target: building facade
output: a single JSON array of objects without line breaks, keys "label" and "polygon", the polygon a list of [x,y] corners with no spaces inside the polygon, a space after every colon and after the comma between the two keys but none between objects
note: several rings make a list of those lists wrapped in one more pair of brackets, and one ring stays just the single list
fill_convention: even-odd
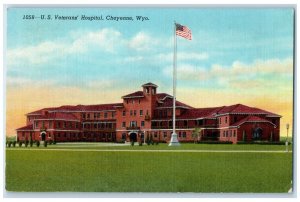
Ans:
[{"label": "building facade", "polygon": [[[158,86],[152,83],[147,83],[142,86],[142,91],[137,91],[128,95],[122,96],[122,103],[91,105],[64,106],[42,109],[26,114],[26,126],[17,129],[17,137],[19,141],[33,140],[64,142],[76,142],[80,141],[87,142],[93,141],[100,142],[145,141],[146,138],[151,136],[154,141],[164,142],[168,142],[171,137],[172,129],[173,97],[165,93],[157,93]],[[195,108],[176,100],[176,131],[180,142],[191,142],[195,140],[195,129],[198,128],[197,141],[230,141],[234,143],[241,141],[279,141],[280,121],[281,116],[261,109],[240,104],[228,106],[205,108]]]}]

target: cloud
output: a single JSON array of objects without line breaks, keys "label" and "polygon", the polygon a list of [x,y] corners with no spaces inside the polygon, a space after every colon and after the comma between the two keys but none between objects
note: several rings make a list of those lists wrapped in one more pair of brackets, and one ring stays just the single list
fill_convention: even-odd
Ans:
[{"label": "cloud", "polygon": [[[81,35],[77,35],[68,42],[54,41],[48,41],[42,42],[34,46],[20,47],[13,49],[7,51],[7,62],[8,66],[23,65],[31,65],[44,64],[57,59],[62,58],[68,55],[79,53],[85,53],[93,49],[95,50],[107,52],[112,53],[116,51],[116,47],[122,42],[121,37],[121,33],[113,29],[108,29],[106,28],[101,30],[93,32],[82,32]],[[74,36],[76,34],[71,34]]]},{"label": "cloud", "polygon": [[[233,62],[231,66],[224,66],[216,64],[212,65],[210,68],[206,68],[189,64],[178,64],[177,71],[178,79],[186,80],[213,81],[216,85],[218,84],[224,87],[245,88],[273,87],[279,85],[279,83],[292,81],[293,71],[293,59],[291,58],[281,60],[279,59],[261,60],[257,60],[250,64],[246,64],[238,61]],[[165,75],[171,76],[172,68],[171,66],[167,66],[164,70]],[[286,85],[281,86],[283,89]]]},{"label": "cloud", "polygon": [[140,32],[136,34],[132,39],[128,41],[128,46],[132,49],[133,49],[137,51],[147,51],[153,49],[154,46],[159,44],[159,41],[152,36],[144,32]]}]

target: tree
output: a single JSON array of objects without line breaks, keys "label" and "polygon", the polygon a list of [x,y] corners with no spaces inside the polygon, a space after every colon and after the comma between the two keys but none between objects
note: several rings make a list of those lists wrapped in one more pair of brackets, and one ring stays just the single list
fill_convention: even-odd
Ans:
[{"label": "tree", "polygon": [[194,139],[194,143],[196,143],[197,139],[198,139],[200,134],[202,130],[201,128],[195,128],[192,132],[192,138]]}]

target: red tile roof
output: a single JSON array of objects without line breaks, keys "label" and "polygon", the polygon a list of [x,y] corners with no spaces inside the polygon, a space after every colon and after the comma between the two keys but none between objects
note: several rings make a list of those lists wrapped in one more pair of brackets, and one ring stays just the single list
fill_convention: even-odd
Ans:
[{"label": "red tile roof", "polygon": [[269,123],[275,126],[273,123],[268,120],[265,119],[257,116],[250,115],[241,120],[231,125],[232,126],[237,126],[241,125],[246,122],[264,122]]},{"label": "red tile roof", "polygon": [[144,95],[143,91],[136,91],[136,92],[122,96],[122,98],[133,97],[138,97],[136,96],[140,97],[144,97]]},{"label": "red tile roof", "polygon": [[115,107],[123,107],[123,103],[114,103],[110,104],[106,104],[88,105],[64,105],[59,107],[51,108],[46,108],[31,112],[26,115],[30,115],[37,114],[42,115],[43,113],[41,112],[45,111],[54,112],[68,111],[72,112],[73,111],[102,111],[111,110],[115,110]]},{"label": "red tile roof", "polygon": [[64,120],[78,120],[78,118],[74,115],[72,113],[56,112],[51,112],[49,113],[45,113],[47,114],[43,115],[36,119],[36,120],[43,119],[59,120],[63,119]]},{"label": "red tile roof", "polygon": [[[169,98],[167,98],[164,100],[162,101],[161,99],[162,103],[158,103],[158,106],[156,107],[165,108],[173,107],[173,99],[168,97]],[[192,108],[194,108],[181,102],[176,100],[176,107],[181,107]]]},{"label": "red tile roof", "polygon": [[263,110],[258,108],[252,107],[247,106],[242,104],[234,104],[236,105],[224,106],[218,111],[218,114],[225,114],[229,113],[232,114],[237,113],[254,114],[266,114],[270,115],[279,116],[279,115]]},{"label": "red tile roof", "polygon": [[157,99],[160,100],[165,98],[166,97],[174,97],[166,93],[157,93]]},{"label": "red tile roof", "polygon": [[28,131],[33,130],[33,125],[32,124],[30,125],[24,126],[15,130],[18,130],[16,131],[20,130],[21,132],[21,130]]}]

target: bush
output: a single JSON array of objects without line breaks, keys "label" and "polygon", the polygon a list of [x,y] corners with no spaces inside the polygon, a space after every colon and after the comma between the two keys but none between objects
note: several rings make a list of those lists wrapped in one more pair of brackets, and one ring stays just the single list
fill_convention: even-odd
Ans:
[{"label": "bush", "polygon": [[15,147],[17,142],[18,141],[13,141],[12,143],[13,147]]},{"label": "bush", "polygon": [[155,142],[155,145],[158,145],[159,143],[159,141]]},{"label": "bush", "polygon": [[[250,142],[240,141],[236,143],[239,144],[252,144],[267,145],[285,145],[285,141],[278,142],[274,142],[260,141],[254,141]],[[291,144],[290,141],[289,144]]]},{"label": "bush", "polygon": [[53,144],[56,145],[56,141],[53,141]]},{"label": "bush", "polygon": [[47,141],[44,141],[44,147],[47,147],[47,143],[48,145]]},{"label": "bush", "polygon": [[49,142],[49,145],[52,145],[53,143],[53,141],[51,139]]},{"label": "bush", "polygon": [[123,139],[119,140],[118,140],[114,143],[124,144],[125,142],[125,140]]},{"label": "bush", "polygon": [[25,147],[28,147],[29,141],[27,139],[24,144],[25,144]]},{"label": "bush", "polygon": [[229,141],[199,141],[198,144],[233,144],[233,142]]},{"label": "bush", "polygon": [[8,147],[11,147],[12,142],[10,141],[8,141]]},{"label": "bush", "polygon": [[22,147],[23,142],[21,140],[19,143],[19,147]]},{"label": "bush", "polygon": [[33,141],[31,139],[29,143],[30,145],[31,148],[33,145]]},{"label": "bush", "polygon": [[139,146],[142,146],[143,144],[143,142],[141,140],[139,143]]},{"label": "bush", "polygon": [[134,146],[134,141],[131,141],[131,146]]},{"label": "bush", "polygon": [[37,140],[36,142],[36,146],[39,147],[40,145],[40,141]]},{"label": "bush", "polygon": [[9,141],[6,141],[6,147],[8,147],[8,145]]}]

